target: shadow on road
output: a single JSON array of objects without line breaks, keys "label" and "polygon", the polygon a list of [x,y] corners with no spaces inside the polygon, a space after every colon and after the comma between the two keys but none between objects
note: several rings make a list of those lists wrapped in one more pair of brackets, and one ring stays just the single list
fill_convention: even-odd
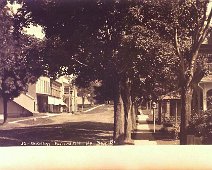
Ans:
[{"label": "shadow on road", "polygon": [[51,145],[55,146],[60,145],[64,146],[77,145],[81,146],[84,145],[109,145],[112,139],[113,131],[113,124],[109,123],[95,122],[86,121],[84,122],[67,122],[63,124],[44,125],[19,128],[7,130],[0,130],[0,146],[22,146],[20,145],[29,146],[42,146]]}]

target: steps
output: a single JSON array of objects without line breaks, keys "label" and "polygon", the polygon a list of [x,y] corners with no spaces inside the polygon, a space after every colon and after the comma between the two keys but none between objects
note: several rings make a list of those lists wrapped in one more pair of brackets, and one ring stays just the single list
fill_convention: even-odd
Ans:
[{"label": "steps", "polygon": [[157,145],[157,143],[154,138],[153,133],[153,126],[150,125],[152,124],[148,124],[149,118],[149,116],[147,115],[142,114],[137,116],[137,120],[138,124],[137,125],[137,129],[135,133],[133,134],[132,135],[133,140],[134,138],[135,145]]}]

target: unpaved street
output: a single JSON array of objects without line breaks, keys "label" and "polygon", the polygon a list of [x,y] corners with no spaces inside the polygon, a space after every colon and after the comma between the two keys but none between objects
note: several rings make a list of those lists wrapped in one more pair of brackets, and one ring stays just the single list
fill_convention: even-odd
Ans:
[{"label": "unpaved street", "polygon": [[113,106],[106,106],[101,106],[91,111],[85,113],[83,112],[75,114],[70,114],[66,113],[43,116],[36,115],[36,117],[20,118],[17,120],[10,119],[8,124],[0,126],[0,146],[71,146],[94,145],[112,145],[113,125]]}]

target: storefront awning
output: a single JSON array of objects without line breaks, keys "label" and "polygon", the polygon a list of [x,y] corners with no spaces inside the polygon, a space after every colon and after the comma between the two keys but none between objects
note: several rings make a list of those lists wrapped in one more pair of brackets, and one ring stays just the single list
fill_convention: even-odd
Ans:
[{"label": "storefront awning", "polygon": [[60,100],[60,105],[65,106],[67,106],[66,102],[65,104],[60,98],[61,102]]},{"label": "storefront awning", "polygon": [[48,104],[55,105],[59,105],[66,106],[66,103],[63,102],[62,99],[59,99],[54,97],[48,96]]}]

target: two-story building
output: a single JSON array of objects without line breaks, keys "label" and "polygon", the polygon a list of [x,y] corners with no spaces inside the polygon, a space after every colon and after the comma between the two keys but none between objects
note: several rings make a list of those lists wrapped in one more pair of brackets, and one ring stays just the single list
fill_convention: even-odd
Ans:
[{"label": "two-story building", "polygon": [[[22,94],[18,97],[14,98],[14,100],[8,102],[8,117],[33,116],[33,113],[47,113],[45,112],[54,113],[59,113],[67,111],[68,112],[76,112],[77,110],[77,92],[76,87],[71,84],[72,79],[68,76],[63,76],[56,80],[51,80],[50,78],[46,77],[40,77],[35,84],[29,84],[28,88],[28,92]],[[1,97],[0,100],[0,114],[3,114],[3,103]],[[69,88],[70,93],[67,94],[66,89]],[[69,100],[66,99],[68,98]]]},{"label": "two-story building", "polygon": [[63,101],[62,95],[63,97],[62,90],[62,83],[58,81],[55,81],[51,80],[50,83],[50,95],[48,97],[48,112],[52,112],[56,113],[63,112],[63,107],[67,106],[66,105]]},{"label": "two-story building", "polygon": [[51,93],[50,78],[46,77],[40,77],[36,83],[36,88],[34,89],[36,93],[36,99],[35,99],[37,102],[37,111],[40,112],[48,112],[48,97],[50,94]]},{"label": "two-story building", "polygon": [[76,86],[72,83],[73,76],[71,75],[69,76],[61,76],[59,79],[60,82],[62,82],[62,94],[63,94],[62,96],[63,100],[66,105],[66,107],[64,109],[65,113],[66,112],[72,113],[78,111],[78,104],[77,100],[78,102],[77,90]]},{"label": "two-story building", "polygon": [[208,63],[207,68],[208,66],[208,72],[209,72],[207,76],[203,77],[199,84],[200,90],[199,89],[200,93],[198,97],[200,102],[201,103],[197,103],[198,109],[200,109],[204,111],[207,110],[212,109],[212,45],[211,45],[205,48],[206,53],[207,52],[211,52],[210,53],[206,54],[208,58]]},{"label": "two-story building", "polygon": [[[77,99],[76,101],[77,96],[77,92],[75,87],[72,83],[72,77],[70,76],[63,76],[56,80],[51,80],[50,78],[46,77],[40,77],[36,84],[36,88],[37,100],[38,112],[48,112],[52,113],[69,112],[76,112],[77,110]],[[69,89],[69,92],[67,92],[67,89]]]}]

